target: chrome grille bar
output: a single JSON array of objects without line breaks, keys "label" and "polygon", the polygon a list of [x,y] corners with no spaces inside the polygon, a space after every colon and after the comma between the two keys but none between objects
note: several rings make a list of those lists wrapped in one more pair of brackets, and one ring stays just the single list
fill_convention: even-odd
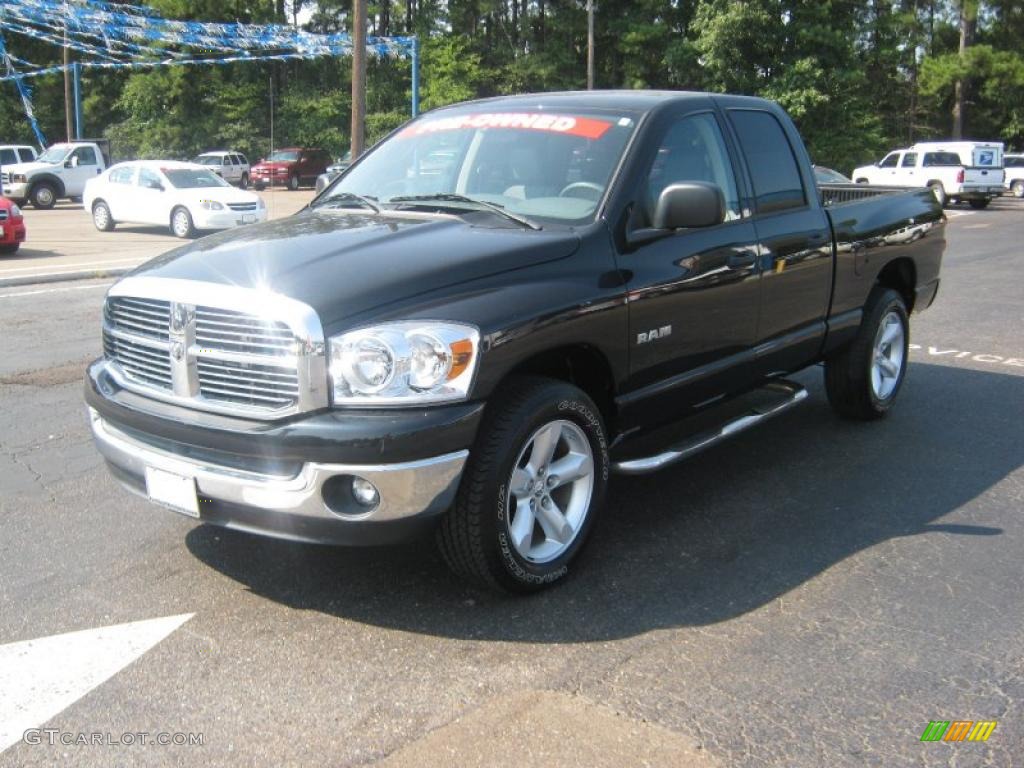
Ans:
[{"label": "chrome grille bar", "polygon": [[[328,405],[324,338],[319,320],[309,306],[282,296],[241,288],[173,279],[134,277],[124,278],[110,290],[104,312],[104,354],[113,363],[111,371],[121,384],[156,398],[203,410],[271,419]],[[254,306],[267,307],[267,315],[256,315],[247,310]]]}]

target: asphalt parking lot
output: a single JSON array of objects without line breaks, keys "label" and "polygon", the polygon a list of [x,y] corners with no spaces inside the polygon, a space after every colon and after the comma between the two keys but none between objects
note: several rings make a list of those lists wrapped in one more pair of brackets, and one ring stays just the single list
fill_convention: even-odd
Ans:
[{"label": "asphalt parking lot", "polygon": [[[113,232],[96,231],[90,214],[79,204],[64,199],[53,210],[38,210],[29,205],[23,207],[27,230],[27,239],[16,255],[0,257],[0,287],[23,284],[32,284],[46,280],[65,280],[71,275],[83,277],[113,274],[131,268],[181,244],[166,228],[119,223]],[[313,189],[302,189],[292,192],[278,186],[256,193],[265,201],[271,219],[293,214],[313,198]]]},{"label": "asphalt parking lot", "polygon": [[[4,406],[0,445],[0,668],[20,653],[24,679],[0,676],[0,691],[41,675],[67,681],[65,700],[29,702],[20,721],[0,700],[0,765],[155,765],[406,765],[1013,766],[1024,756],[1024,333],[1020,275],[1024,203],[1000,199],[985,211],[952,210],[942,285],[935,307],[913,319],[911,365],[897,409],[883,422],[857,425],[836,420],[827,404],[817,368],[799,375],[812,394],[804,406],[689,461],[650,477],[614,479],[606,512],[581,568],[562,587],[528,599],[502,598],[472,590],[448,574],[432,546],[342,550],[271,541],[195,523],[121,491],[91,445],[81,393],[84,365],[99,353],[99,311],[108,279],[0,289],[0,394]],[[28,260],[62,247],[41,221],[48,216],[78,217],[64,235],[95,260],[151,256],[177,242],[149,231],[116,231],[98,239],[83,211],[30,212]],[[998,725],[986,743],[922,743],[919,737],[932,720],[996,720]],[[32,721],[63,734],[105,734],[100,744],[26,743],[1,728]],[[125,745],[123,734],[201,733],[202,745]],[[102,661],[83,662],[89,642],[103,647]]]}]

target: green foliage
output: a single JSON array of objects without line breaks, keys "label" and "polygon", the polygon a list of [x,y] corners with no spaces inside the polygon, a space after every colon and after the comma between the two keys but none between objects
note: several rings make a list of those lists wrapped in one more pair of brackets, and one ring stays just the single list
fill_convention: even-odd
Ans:
[{"label": "green foliage", "polygon": [[[1024,146],[1024,3],[1015,0],[676,0],[597,0],[596,5],[596,81],[600,88],[672,88],[755,94],[778,100],[795,119],[816,162],[845,170],[910,141],[949,136],[954,84],[963,79],[967,87],[966,133],[977,138],[1001,138],[1012,146]],[[118,157],[187,157],[212,148],[236,148],[255,158],[265,155],[273,145],[316,145],[340,156],[348,146],[350,127],[350,68],[348,60],[176,68],[128,73],[87,72],[84,78],[85,133],[110,136]],[[586,16],[584,3],[538,0],[376,0],[369,5],[371,35],[418,34],[422,41],[422,109],[497,94],[582,88],[586,81]],[[366,139],[374,142],[408,119],[410,97],[410,63],[402,60],[368,61]],[[288,23],[296,0],[150,0],[168,18]],[[62,78],[50,76],[33,81],[36,113],[49,140],[63,139],[65,131]],[[312,13],[306,28],[317,33],[349,30],[351,0],[303,0],[299,5]],[[13,85],[0,85],[0,141],[33,141]],[[59,63],[60,50],[29,38],[6,39],[13,54],[44,66]],[[958,7],[960,1],[979,6],[974,44],[959,55]]]}]

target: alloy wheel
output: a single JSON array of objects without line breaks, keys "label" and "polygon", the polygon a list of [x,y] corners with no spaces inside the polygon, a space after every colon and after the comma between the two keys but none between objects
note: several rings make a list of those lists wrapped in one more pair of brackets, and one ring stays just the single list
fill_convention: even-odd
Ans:
[{"label": "alloy wheel", "polygon": [[570,420],[556,420],[542,426],[533,433],[520,453],[510,478],[506,522],[512,545],[518,554],[529,562],[544,563],[556,559],[570,547],[586,521],[594,488],[594,458],[590,442],[581,428]]},{"label": "alloy wheel", "polygon": [[871,374],[872,390],[877,400],[885,400],[892,395],[899,382],[905,362],[905,330],[901,316],[896,311],[890,311],[885,316],[879,326],[874,343]]}]

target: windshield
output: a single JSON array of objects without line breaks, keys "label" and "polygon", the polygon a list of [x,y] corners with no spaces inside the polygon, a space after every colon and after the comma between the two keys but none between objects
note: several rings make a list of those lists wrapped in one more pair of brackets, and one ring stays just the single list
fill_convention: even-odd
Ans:
[{"label": "windshield", "polygon": [[218,166],[222,164],[220,156],[200,156],[191,161],[197,164],[212,166]]},{"label": "windshield", "polygon": [[55,144],[48,149],[37,158],[38,162],[53,164],[58,164],[62,162],[72,147],[66,144]]},{"label": "windshield", "polygon": [[299,152],[295,151],[279,151],[271,154],[267,161],[270,162],[294,162],[298,160],[299,156]]},{"label": "windshield", "polygon": [[191,169],[162,169],[164,174],[172,186],[179,189],[221,187],[230,185],[219,176],[207,170]]},{"label": "windshield", "polygon": [[382,203],[405,204],[395,198],[449,196],[448,205],[458,207],[453,195],[498,206],[509,214],[566,224],[582,223],[593,217],[636,123],[633,115],[597,113],[474,113],[425,117],[412,123],[378,146],[334,185],[321,200],[344,194],[364,196]]},{"label": "windshield", "polygon": [[820,166],[815,166],[814,170],[818,183],[850,183],[851,179],[832,169]]}]

